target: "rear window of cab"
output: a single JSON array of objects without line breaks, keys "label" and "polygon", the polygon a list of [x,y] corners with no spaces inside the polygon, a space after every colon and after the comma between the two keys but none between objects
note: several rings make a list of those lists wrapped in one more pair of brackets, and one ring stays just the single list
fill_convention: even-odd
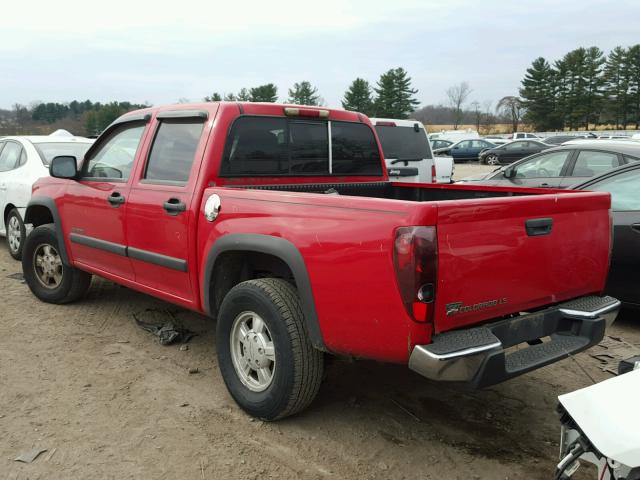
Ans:
[{"label": "rear window of cab", "polygon": [[225,177],[254,176],[329,176],[333,175],[376,176],[382,175],[381,159],[375,137],[371,128],[363,123],[260,116],[241,116],[233,124],[227,138],[221,167],[220,176]]}]

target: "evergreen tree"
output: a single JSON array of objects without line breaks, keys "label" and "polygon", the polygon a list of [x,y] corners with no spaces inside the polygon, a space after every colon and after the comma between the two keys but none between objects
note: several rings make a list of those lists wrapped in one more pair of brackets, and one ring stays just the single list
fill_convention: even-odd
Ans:
[{"label": "evergreen tree", "polygon": [[521,102],[526,110],[526,120],[533,125],[536,130],[550,130],[562,127],[561,120],[557,114],[556,109],[554,86],[554,72],[551,66],[542,56],[533,61],[531,66],[527,70],[520,89]]},{"label": "evergreen tree", "polygon": [[229,93],[224,95],[224,101],[236,101],[237,99],[236,95],[232,93]]},{"label": "evergreen tree", "polygon": [[375,103],[375,115],[379,117],[397,118],[402,119],[407,118],[419,103],[414,95],[419,91],[411,88],[411,79],[403,68],[399,67],[388,71],[382,74],[374,89],[377,96]]},{"label": "evergreen tree", "polygon": [[222,100],[222,98],[220,94],[216,92],[215,92],[210,96],[208,96],[204,98],[204,101],[207,102],[217,102]]},{"label": "evergreen tree", "polygon": [[603,102],[603,97],[602,92],[604,85],[603,69],[605,62],[604,53],[599,48],[594,46],[586,50],[585,62],[582,70],[585,86],[585,94],[582,100],[584,112],[584,117],[585,129],[589,129],[589,123],[597,124],[598,122]]},{"label": "evergreen tree", "polygon": [[251,101],[251,94],[247,88],[241,88],[237,95],[237,100],[243,102],[247,102]]},{"label": "evergreen tree", "polygon": [[351,84],[345,93],[342,101],[342,105],[345,110],[360,112],[370,116],[374,114],[373,110],[374,102],[371,89],[369,82],[361,78],[356,78]]},{"label": "evergreen tree", "polygon": [[631,107],[630,109],[635,119],[635,128],[640,129],[640,44],[636,44],[628,48],[627,52],[626,61],[627,76],[629,79],[629,94],[631,98]]},{"label": "evergreen tree", "polygon": [[272,82],[267,84],[256,87],[250,89],[250,102],[267,102],[272,103],[276,102],[278,98],[277,92],[277,88]]},{"label": "evergreen tree", "polygon": [[630,102],[629,93],[630,73],[627,67],[627,52],[625,48],[617,45],[610,53],[606,61],[604,72],[604,76],[606,84],[605,90],[608,108],[607,115],[614,121],[617,130],[621,123],[626,130],[628,109]]},{"label": "evergreen tree", "polygon": [[289,97],[287,102],[292,104],[316,106],[319,105],[319,101],[320,97],[317,93],[317,88],[313,87],[309,81],[303,81],[299,83],[294,83],[293,88],[288,90]]}]

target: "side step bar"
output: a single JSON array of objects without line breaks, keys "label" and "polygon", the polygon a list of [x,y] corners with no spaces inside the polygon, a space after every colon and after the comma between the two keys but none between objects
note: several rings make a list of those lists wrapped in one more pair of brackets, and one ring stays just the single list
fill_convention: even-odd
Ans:
[{"label": "side step bar", "polygon": [[[620,307],[620,302],[612,297],[587,296],[572,300],[538,312],[526,314],[478,327],[447,332],[434,336],[432,344],[415,346],[410,357],[409,368],[432,380],[463,382],[479,388],[495,384],[549,364],[586,349],[600,342],[604,336],[605,328],[613,323]],[[507,353],[506,349],[527,342],[527,347]],[[549,336],[549,341],[540,340]]]}]

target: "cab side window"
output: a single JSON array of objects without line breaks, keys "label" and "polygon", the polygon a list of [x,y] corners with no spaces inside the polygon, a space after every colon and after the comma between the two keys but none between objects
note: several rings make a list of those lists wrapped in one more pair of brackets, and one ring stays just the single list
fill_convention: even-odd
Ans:
[{"label": "cab side window", "polygon": [[131,172],[136,154],[138,148],[145,128],[145,123],[128,123],[116,128],[103,143],[96,148],[84,162],[82,177],[86,179],[126,181],[129,177]]},{"label": "cab side window", "polygon": [[144,177],[146,183],[176,182],[183,184],[188,181],[195,154],[198,146],[204,125],[203,121],[163,120],[159,126],[150,152]]},{"label": "cab side window", "polygon": [[20,166],[20,160],[22,153],[22,146],[15,142],[11,141],[7,141],[2,149],[0,153],[0,172],[4,172],[12,170]]}]

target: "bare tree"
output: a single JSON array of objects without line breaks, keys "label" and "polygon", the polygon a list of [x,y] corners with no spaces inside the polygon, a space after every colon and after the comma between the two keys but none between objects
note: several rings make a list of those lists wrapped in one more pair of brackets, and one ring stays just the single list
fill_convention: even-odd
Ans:
[{"label": "bare tree", "polygon": [[524,110],[522,102],[520,98],[515,96],[505,96],[497,103],[496,110],[503,113],[511,118],[513,132],[517,132],[520,121],[523,114]]},{"label": "bare tree", "polygon": [[457,130],[463,117],[463,106],[467,98],[471,94],[472,90],[467,82],[463,80],[460,84],[449,87],[446,91],[449,106],[453,110],[454,116],[453,129]]}]

